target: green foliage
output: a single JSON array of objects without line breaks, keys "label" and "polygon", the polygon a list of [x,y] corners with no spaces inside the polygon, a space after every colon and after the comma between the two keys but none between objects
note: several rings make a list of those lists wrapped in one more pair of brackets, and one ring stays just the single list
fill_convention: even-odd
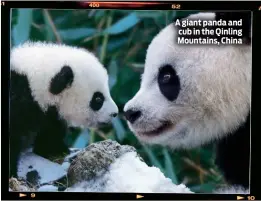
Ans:
[{"label": "green foliage", "polygon": [[16,45],[20,45],[18,44],[23,43],[29,38],[31,24],[32,22],[32,9],[19,9],[17,13],[17,21],[15,25],[12,30],[13,39],[13,43]]},{"label": "green foliage", "polygon": [[140,77],[143,69],[146,52],[147,47],[155,35],[163,28],[172,21],[173,17],[182,17],[188,15],[188,12],[161,11],[141,11],[119,10],[63,10],[21,9],[12,9],[12,45],[15,46],[27,40],[38,41],[50,41],[83,47],[93,52],[101,61],[107,69],[109,74],[109,84],[112,96],[119,108],[120,112],[119,116],[113,120],[112,126],[108,126],[101,129],[81,132],[77,129],[73,131],[68,136],[68,143],[72,146],[83,147],[92,142],[107,139],[113,139],[118,141],[122,144],[126,144],[134,146],[147,164],[153,166],[159,167],[165,175],[171,179],[175,184],[184,183],[195,192],[210,192],[219,185],[223,184],[223,178],[214,165],[214,151],[212,146],[186,151],[175,151],[171,152],[164,148],[155,146],[151,147],[141,144],[131,132],[122,117],[122,111],[125,103],[133,97],[138,90],[140,85]]}]

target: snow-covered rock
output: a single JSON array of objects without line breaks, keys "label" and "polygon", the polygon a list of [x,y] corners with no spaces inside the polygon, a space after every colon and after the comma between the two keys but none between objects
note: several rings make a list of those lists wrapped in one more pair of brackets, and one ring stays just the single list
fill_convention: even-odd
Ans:
[{"label": "snow-covered rock", "polygon": [[113,162],[104,174],[89,180],[80,182],[67,189],[66,191],[73,192],[127,192],[150,193],[193,193],[184,185],[177,185],[173,184],[171,180],[165,177],[161,171],[157,168],[148,166],[138,157],[136,152],[131,152],[124,154]]},{"label": "snow-covered rock", "polygon": [[165,177],[163,173],[156,167],[149,167],[136,152],[135,148],[127,145],[121,145],[115,141],[109,140],[99,142],[94,143],[83,149],[71,150],[71,154],[65,157],[63,164],[55,163],[29,152],[23,154],[20,160],[18,176],[26,180],[31,179],[31,182],[35,182],[36,191],[56,191],[79,192],[127,192],[150,193],[193,193],[183,184],[177,185],[173,184],[171,180]]},{"label": "snow-covered rock", "polygon": [[135,148],[127,145],[121,145],[114,141],[110,140],[106,140],[100,142],[94,143],[90,145],[78,154],[76,158],[73,159],[71,165],[68,170],[68,176],[69,184],[72,185],[78,182],[87,181],[95,177],[98,177],[107,171],[110,165],[118,158],[124,154],[128,152],[135,152],[136,154]]}]

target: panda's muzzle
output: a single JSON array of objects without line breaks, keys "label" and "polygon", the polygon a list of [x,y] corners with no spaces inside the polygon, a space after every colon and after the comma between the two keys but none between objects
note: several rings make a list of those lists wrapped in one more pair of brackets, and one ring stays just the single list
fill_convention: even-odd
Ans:
[{"label": "panda's muzzle", "polygon": [[108,126],[110,122],[98,122],[97,127],[103,127]]},{"label": "panda's muzzle", "polygon": [[136,132],[140,135],[153,136],[159,135],[168,130],[174,127],[174,125],[170,122],[168,121],[164,121],[164,123],[163,121],[159,127],[155,129],[150,131],[138,132]]}]

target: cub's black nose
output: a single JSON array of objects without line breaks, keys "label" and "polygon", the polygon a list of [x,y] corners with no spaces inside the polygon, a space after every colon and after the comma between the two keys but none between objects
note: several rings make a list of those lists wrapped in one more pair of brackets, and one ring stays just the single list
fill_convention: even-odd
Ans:
[{"label": "cub's black nose", "polygon": [[132,109],[128,110],[125,112],[124,111],[124,115],[126,118],[130,123],[134,123],[141,115],[141,111],[137,110],[136,111],[134,110],[130,110]]},{"label": "cub's black nose", "polygon": [[109,116],[114,117],[115,117],[119,114],[117,113],[113,113]]}]

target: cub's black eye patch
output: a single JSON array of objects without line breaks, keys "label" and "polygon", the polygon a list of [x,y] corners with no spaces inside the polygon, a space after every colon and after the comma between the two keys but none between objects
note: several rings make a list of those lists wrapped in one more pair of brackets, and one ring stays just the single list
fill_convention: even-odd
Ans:
[{"label": "cub's black eye patch", "polygon": [[170,101],[171,101],[175,100],[178,96],[180,89],[180,82],[179,78],[174,69],[171,65],[165,65],[159,69],[158,78],[158,82],[159,88],[162,94]]},{"label": "cub's black eye patch", "polygon": [[92,100],[90,102],[90,108],[91,106],[92,110],[97,111],[100,109],[101,109],[101,108],[103,104],[105,99],[102,93],[98,92],[95,92],[93,95]]}]

